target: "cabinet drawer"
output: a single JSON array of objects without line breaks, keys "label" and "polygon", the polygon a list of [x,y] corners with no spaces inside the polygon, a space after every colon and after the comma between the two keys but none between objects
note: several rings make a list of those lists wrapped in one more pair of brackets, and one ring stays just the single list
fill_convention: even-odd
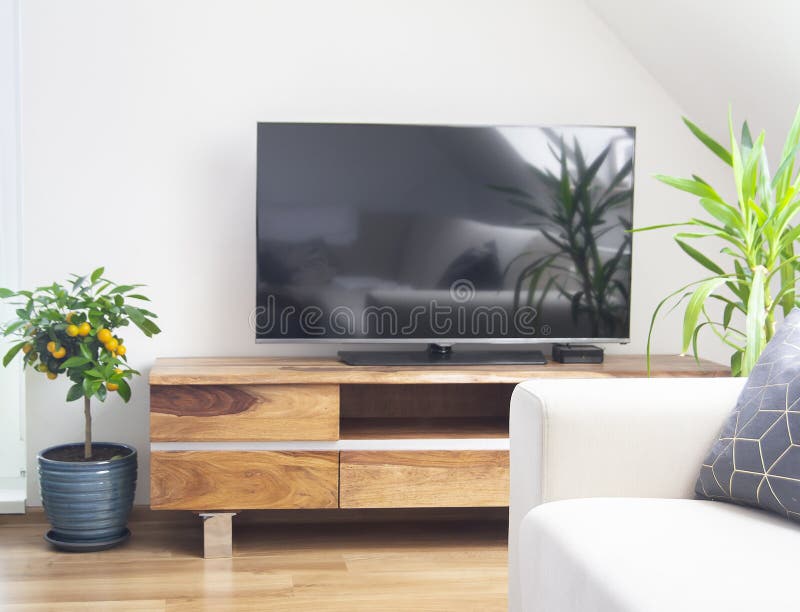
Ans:
[{"label": "cabinet drawer", "polygon": [[151,453],[151,505],[152,509],[218,510],[333,508],[338,506],[338,451],[300,452],[244,451],[159,451]]},{"label": "cabinet drawer", "polygon": [[340,508],[478,507],[508,505],[509,469],[508,451],[342,451],[340,459]]},{"label": "cabinet drawer", "polygon": [[300,440],[337,440],[339,431],[339,385],[156,385],[151,387],[150,400],[150,428],[152,441],[275,441]]}]

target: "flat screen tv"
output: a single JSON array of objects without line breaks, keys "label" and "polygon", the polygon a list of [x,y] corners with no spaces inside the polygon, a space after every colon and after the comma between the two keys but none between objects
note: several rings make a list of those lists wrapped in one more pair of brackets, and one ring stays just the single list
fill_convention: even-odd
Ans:
[{"label": "flat screen tv", "polygon": [[475,126],[303,123],[259,123],[258,128],[257,181],[257,307],[253,320],[257,341],[428,343],[446,346],[455,343],[626,342],[629,337],[631,274],[631,234],[635,132],[633,127],[583,126]]}]

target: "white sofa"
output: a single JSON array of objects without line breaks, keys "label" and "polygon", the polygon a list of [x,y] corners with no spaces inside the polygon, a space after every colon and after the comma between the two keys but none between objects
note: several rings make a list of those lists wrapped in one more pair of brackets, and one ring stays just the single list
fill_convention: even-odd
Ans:
[{"label": "white sofa", "polygon": [[509,542],[509,608],[514,612],[739,612],[800,610],[797,580],[800,564],[800,526],[766,512],[719,502],[694,500],[694,484],[703,459],[744,384],[744,379],[606,379],[526,381],[515,389],[511,404],[511,488]]}]

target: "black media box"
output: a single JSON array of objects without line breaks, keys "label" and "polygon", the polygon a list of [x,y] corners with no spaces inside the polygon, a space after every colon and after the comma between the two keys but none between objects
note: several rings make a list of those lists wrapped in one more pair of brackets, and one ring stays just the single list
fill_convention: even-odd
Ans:
[{"label": "black media box", "polygon": [[596,346],[588,345],[554,344],[552,348],[552,359],[557,362],[567,364],[596,364],[603,363],[604,357],[603,349]]}]

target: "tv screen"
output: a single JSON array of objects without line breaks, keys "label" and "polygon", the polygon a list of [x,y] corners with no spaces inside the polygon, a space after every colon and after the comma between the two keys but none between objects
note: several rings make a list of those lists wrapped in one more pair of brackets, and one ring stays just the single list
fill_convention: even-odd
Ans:
[{"label": "tv screen", "polygon": [[573,126],[537,127],[276,123],[258,124],[257,191],[257,306],[253,320],[258,341],[406,341],[440,343],[460,341],[548,342],[585,340],[626,341],[629,335],[631,264],[631,228],[633,197],[634,128]]}]

